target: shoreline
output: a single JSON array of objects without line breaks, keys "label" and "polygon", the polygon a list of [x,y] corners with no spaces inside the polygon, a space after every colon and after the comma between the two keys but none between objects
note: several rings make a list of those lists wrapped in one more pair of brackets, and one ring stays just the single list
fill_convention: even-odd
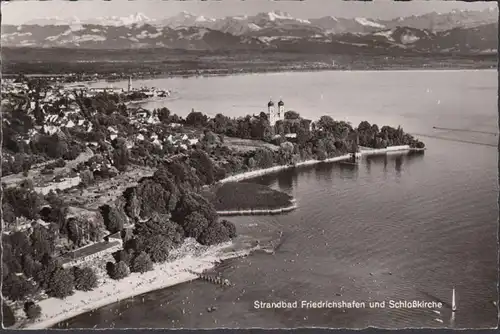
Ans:
[{"label": "shoreline", "polygon": [[[318,164],[321,163],[325,163],[336,162],[350,159],[352,155],[349,154],[339,156],[330,158],[323,160],[309,159],[311,160],[302,161],[292,165],[274,166],[269,168],[250,171],[230,176],[218,181],[218,183],[237,182],[262,176],[293,168]],[[424,151],[427,149],[412,148],[408,145],[403,145],[399,146],[390,146],[386,148],[377,149],[365,148],[360,150],[360,152],[356,153],[356,157],[360,157],[364,156],[390,153],[394,152],[398,153],[406,151],[410,152],[412,151],[419,152]]]},{"label": "shoreline", "polygon": [[[172,261],[154,265],[154,269],[143,274],[137,273],[132,273],[127,277],[118,281],[105,277],[103,281],[96,289],[87,292],[75,290],[74,294],[63,299],[48,298],[39,302],[42,312],[41,317],[33,322],[26,322],[26,318],[17,320],[21,323],[13,325],[10,329],[44,329],[49,328],[63,321],[93,310],[130,298],[146,293],[166,288],[197,279],[196,275],[191,273],[211,269],[224,260],[245,256],[251,253],[253,249],[243,250],[227,250],[235,244],[231,242],[209,247],[201,246],[194,241],[187,239],[181,247],[171,253],[179,256]],[[219,181],[220,183],[231,182],[236,182],[278,172],[286,169],[312,165],[324,162],[325,163],[347,160],[351,158],[351,153],[341,156],[320,160],[311,159],[293,165],[279,166],[244,173],[228,177]],[[219,211],[218,214],[225,215],[237,215],[241,212],[256,214],[280,213],[293,210],[298,207],[293,199],[293,205],[285,208],[273,209],[240,210],[228,211]],[[411,151],[410,146],[394,146],[383,149],[361,151],[357,156],[372,154],[379,154],[398,151]]]},{"label": "shoreline", "polygon": [[[475,68],[461,68],[458,66],[440,67],[408,67],[403,69],[395,67],[383,67],[375,69],[371,68],[354,68],[350,69],[344,68],[333,68],[329,67],[319,68],[305,68],[283,69],[269,69],[257,71],[246,70],[240,71],[230,71],[222,73],[172,73],[150,74],[142,74],[130,75],[136,80],[141,81],[163,79],[175,79],[182,78],[186,79],[195,77],[200,78],[223,77],[241,75],[283,74],[284,73],[309,73],[329,71],[342,72],[441,72],[483,71],[487,70],[496,71],[497,67],[485,66],[479,66]],[[103,82],[115,83],[120,82],[126,82],[129,78],[115,78],[104,74],[97,79],[68,81],[62,84],[69,85],[80,83],[89,84]],[[28,75],[32,77],[69,77],[71,74],[39,74],[33,73]],[[9,74],[6,76],[14,76],[14,74]]]},{"label": "shoreline", "polygon": [[323,162],[333,162],[345,160],[349,159],[352,155],[348,154],[323,160],[316,160],[314,159],[303,161],[293,165],[287,165],[275,166],[268,168],[256,170],[230,176],[218,181],[218,183],[237,182],[244,180],[255,178],[257,177],[274,173],[293,168],[317,164]]},{"label": "shoreline", "polygon": [[[475,71],[483,71],[488,70],[495,71],[498,69],[489,67],[469,68],[461,69],[458,65],[457,67],[443,68],[436,67],[434,68],[424,68],[411,67],[404,69],[387,68],[373,69],[366,69],[356,68],[352,69],[330,68],[310,69],[312,68],[302,69],[294,69],[258,71],[238,71],[226,73],[189,74],[169,74],[147,75],[134,78],[134,80],[140,81],[144,81],[164,79],[179,79],[201,78],[224,77],[250,75],[271,75],[291,73],[305,73],[328,72],[452,72]],[[90,83],[106,82],[111,83],[125,82],[129,79],[124,78],[120,79],[103,78],[92,81],[88,81]],[[87,81],[76,81],[79,82],[87,82]]]},{"label": "shoreline", "polygon": [[[138,273],[132,273],[124,279],[116,281],[106,277],[103,283],[93,290],[88,292],[75,290],[74,294],[64,299],[48,298],[39,302],[42,312],[41,317],[33,322],[26,322],[10,327],[10,329],[47,329],[63,321],[79,315],[129,298],[194,280],[199,277],[192,272],[200,272],[214,268],[220,262],[233,258],[247,256],[252,250],[229,250],[233,246],[233,242],[208,247],[199,245],[193,240],[188,239],[175,253],[180,256],[172,261],[155,265],[153,270],[142,274]],[[201,250],[201,254],[195,254]]]},{"label": "shoreline", "polygon": [[[487,67],[467,68],[460,68],[460,66],[452,66],[448,67],[408,67],[403,69],[395,67],[384,67],[375,69],[371,68],[351,68],[353,69],[329,67],[317,68],[301,68],[279,69],[270,69],[254,71],[250,70],[236,71],[231,71],[219,73],[215,72],[199,73],[165,73],[153,75],[145,75],[139,76],[133,80],[175,79],[176,78],[201,78],[222,77],[244,75],[261,75],[266,74],[270,75],[275,74],[298,73],[332,72],[419,72],[423,71],[428,72],[439,72],[446,71],[450,72],[496,70],[496,68]],[[100,82],[104,81],[109,82],[116,82],[127,81],[127,78],[114,78],[104,78],[95,80],[94,82]]]}]

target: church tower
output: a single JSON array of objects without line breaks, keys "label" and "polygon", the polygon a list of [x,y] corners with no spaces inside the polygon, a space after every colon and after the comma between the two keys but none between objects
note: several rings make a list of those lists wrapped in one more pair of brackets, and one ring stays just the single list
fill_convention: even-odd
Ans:
[{"label": "church tower", "polygon": [[129,76],[128,83],[128,92],[130,93],[132,89],[132,80],[131,76]]},{"label": "church tower", "polygon": [[284,103],[280,98],[280,101],[278,103],[278,120],[283,120],[284,118],[285,109],[284,108]]},{"label": "church tower", "polygon": [[271,98],[271,100],[268,103],[268,119],[271,126],[274,126],[276,122],[276,117],[274,103]]}]

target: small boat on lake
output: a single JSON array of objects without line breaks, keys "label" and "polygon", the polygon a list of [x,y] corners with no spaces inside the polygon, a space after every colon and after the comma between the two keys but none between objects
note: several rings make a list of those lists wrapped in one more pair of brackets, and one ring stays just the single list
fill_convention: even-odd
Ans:
[{"label": "small boat on lake", "polygon": [[456,312],[457,311],[456,302],[455,291],[455,287],[453,287],[452,296],[452,312]]}]

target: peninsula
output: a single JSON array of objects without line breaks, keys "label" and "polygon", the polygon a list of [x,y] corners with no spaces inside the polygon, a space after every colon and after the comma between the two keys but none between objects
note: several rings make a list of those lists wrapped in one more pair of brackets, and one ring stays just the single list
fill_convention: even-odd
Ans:
[{"label": "peninsula", "polygon": [[183,119],[166,108],[151,110],[129,108],[126,94],[119,92],[99,92],[95,94],[62,89],[58,83],[20,76],[16,82],[1,83],[12,86],[3,97],[3,116],[2,207],[3,287],[4,325],[14,328],[46,328],[73,316],[122,299],[197,278],[192,272],[200,273],[223,259],[248,254],[253,248],[238,249],[233,242],[237,236],[235,225],[219,216],[245,213],[282,212],[296,207],[292,196],[256,184],[236,182],[244,179],[297,166],[347,159],[354,155],[393,150],[423,150],[424,144],[403,131],[401,127],[379,126],[364,121],[357,126],[325,116],[316,121],[305,119],[297,112],[286,109],[284,101],[267,103],[267,110],[257,115],[233,118],[219,114],[212,118],[194,110]]}]

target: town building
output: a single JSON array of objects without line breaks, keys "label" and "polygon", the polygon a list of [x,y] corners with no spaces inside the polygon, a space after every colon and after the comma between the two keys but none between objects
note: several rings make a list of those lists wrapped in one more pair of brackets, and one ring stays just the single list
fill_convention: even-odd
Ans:
[{"label": "town building", "polygon": [[109,87],[105,88],[97,87],[92,87],[94,88],[90,88],[89,91],[90,95],[94,95],[100,93],[112,93],[116,94],[123,93],[123,89],[121,88],[117,88]]},{"label": "town building", "polygon": [[268,111],[267,115],[271,126],[275,125],[277,121],[285,119],[284,118],[285,111],[284,107],[284,103],[280,98],[280,100],[277,105],[278,105],[278,109],[276,111],[274,102],[271,99],[268,104]]},{"label": "town building", "polygon": [[93,243],[75,250],[67,253],[59,257],[61,261],[63,268],[70,268],[70,267],[82,265],[91,261],[101,258],[106,255],[111,254],[122,249],[123,249],[123,241],[121,237],[121,232],[117,232],[117,233],[109,235],[101,242]]}]

